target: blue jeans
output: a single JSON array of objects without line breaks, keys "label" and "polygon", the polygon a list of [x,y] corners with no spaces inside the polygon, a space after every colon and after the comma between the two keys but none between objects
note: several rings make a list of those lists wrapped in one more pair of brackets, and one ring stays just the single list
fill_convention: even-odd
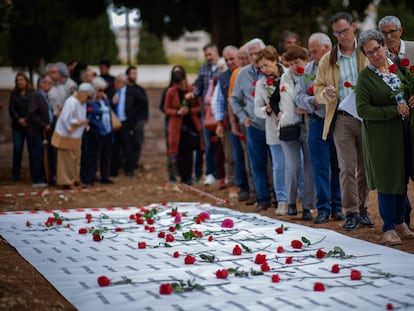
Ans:
[{"label": "blue jeans", "polygon": [[383,221],[382,231],[385,232],[389,230],[395,230],[395,226],[399,224],[403,223],[405,214],[409,203],[407,193],[403,194],[386,194],[378,191],[378,205],[380,214]]},{"label": "blue jeans", "polygon": [[280,144],[276,144],[274,145],[269,145],[272,161],[272,165],[273,181],[274,191],[276,195],[277,202],[287,202],[286,182],[285,179],[285,157],[282,148]]},{"label": "blue jeans", "polygon": [[43,138],[36,136],[28,136],[29,153],[30,171],[33,183],[45,183],[46,180],[43,162],[43,146],[42,144]]},{"label": "blue jeans", "polygon": [[26,143],[28,144],[27,136],[27,132],[26,128],[22,128],[18,127],[20,128],[13,128],[12,130],[13,144],[13,167],[12,172],[13,178],[18,179],[20,178],[21,172],[21,167],[22,157],[24,149],[24,144],[26,139]]},{"label": "blue jeans", "polygon": [[318,210],[323,210],[330,213],[332,209],[341,210],[342,208],[340,187],[338,162],[335,145],[333,139],[332,134],[329,135],[326,141],[322,139],[322,135],[324,123],[324,119],[311,115],[309,127],[308,141],[309,147],[314,180],[317,196],[317,202],[316,206]]},{"label": "blue jeans", "polygon": [[265,131],[256,128],[252,126],[246,127],[247,140],[247,144],[254,185],[255,185],[257,195],[256,200],[258,204],[270,204],[270,195],[268,187],[267,165],[268,151],[268,147],[266,143]]},{"label": "blue jeans", "polygon": [[235,164],[236,183],[240,190],[250,192],[248,181],[247,173],[246,170],[244,153],[242,147],[239,137],[235,135],[230,131],[230,139],[233,156]]},{"label": "blue jeans", "polygon": [[207,129],[203,127],[202,129],[203,135],[204,145],[204,149],[206,165],[206,170],[205,175],[209,175],[210,174],[214,176],[216,176],[216,143],[211,141],[211,136],[212,138],[215,134],[216,133],[207,130]]}]

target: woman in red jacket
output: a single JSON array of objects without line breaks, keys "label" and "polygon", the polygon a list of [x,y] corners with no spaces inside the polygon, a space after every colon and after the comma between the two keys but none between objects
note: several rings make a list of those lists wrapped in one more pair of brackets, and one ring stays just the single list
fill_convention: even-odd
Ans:
[{"label": "woman in red jacket", "polygon": [[173,72],[172,80],[173,84],[167,91],[165,102],[165,113],[169,116],[168,135],[169,148],[168,152],[171,157],[172,163],[178,168],[178,172],[181,178],[181,183],[192,184],[193,151],[203,149],[203,145],[201,131],[201,120],[199,116],[201,109],[201,97],[193,98],[192,93],[194,87],[188,84],[185,75],[182,71]]}]

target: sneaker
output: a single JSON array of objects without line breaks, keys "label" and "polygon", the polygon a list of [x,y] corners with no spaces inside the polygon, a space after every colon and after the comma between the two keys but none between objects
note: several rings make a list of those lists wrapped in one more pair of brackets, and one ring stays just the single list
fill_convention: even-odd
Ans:
[{"label": "sneaker", "polygon": [[216,181],[215,177],[211,174],[209,174],[205,176],[204,185],[213,185]]},{"label": "sneaker", "polygon": [[396,231],[401,238],[405,240],[409,240],[414,239],[414,232],[411,231],[406,223],[403,223],[396,225]]},{"label": "sneaker", "polygon": [[402,241],[395,230],[389,230],[385,232],[383,236],[383,240],[386,245],[389,246],[401,245],[402,243]]},{"label": "sneaker", "polygon": [[44,188],[48,186],[48,184],[44,182],[36,182],[35,184],[34,182],[32,186],[36,188]]},{"label": "sneaker", "polygon": [[278,202],[277,208],[275,210],[275,214],[279,216],[282,216],[287,215],[288,211],[288,206],[287,202]]}]

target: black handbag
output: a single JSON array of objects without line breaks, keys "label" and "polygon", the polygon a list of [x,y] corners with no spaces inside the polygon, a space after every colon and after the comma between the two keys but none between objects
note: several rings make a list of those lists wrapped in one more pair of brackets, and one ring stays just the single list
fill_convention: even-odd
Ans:
[{"label": "black handbag", "polygon": [[298,140],[300,136],[300,132],[301,128],[300,125],[296,124],[295,125],[291,125],[283,127],[280,128],[279,133],[279,139],[283,141],[291,141]]}]

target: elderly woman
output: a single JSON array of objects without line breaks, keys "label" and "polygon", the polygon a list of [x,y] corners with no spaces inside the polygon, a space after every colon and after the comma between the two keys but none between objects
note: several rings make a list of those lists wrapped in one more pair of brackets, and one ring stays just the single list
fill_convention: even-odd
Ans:
[{"label": "elderly woman", "polygon": [[399,77],[390,71],[389,67],[392,63],[386,56],[386,49],[384,45],[384,36],[377,30],[367,30],[360,34],[358,46],[368,59],[370,64],[359,74],[356,91],[356,100],[357,112],[363,120],[362,134],[363,140],[363,152],[367,182],[370,189],[377,189],[378,195],[378,204],[380,215],[383,221],[382,231],[384,232],[383,240],[386,245],[397,245],[402,244],[401,239],[414,239],[414,234],[403,221],[406,208],[409,203],[407,195],[407,185],[410,172],[410,163],[409,154],[410,146],[408,117],[410,110],[403,93],[398,93],[401,83]]},{"label": "elderly woman", "polygon": [[94,97],[96,91],[91,83],[82,83],[76,91],[66,101],[56,125],[52,138],[52,145],[57,148],[57,184],[65,188],[71,188],[80,183],[80,171],[81,145],[83,132],[88,122],[86,115],[86,102]]}]

